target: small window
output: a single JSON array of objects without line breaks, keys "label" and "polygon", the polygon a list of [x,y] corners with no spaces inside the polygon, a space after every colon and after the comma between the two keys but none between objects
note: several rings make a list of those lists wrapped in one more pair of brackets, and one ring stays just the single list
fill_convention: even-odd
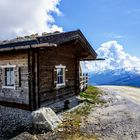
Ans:
[{"label": "small window", "polygon": [[10,65],[6,66],[2,66],[3,70],[3,86],[1,87],[6,88],[15,88],[15,76],[14,71],[15,65]]},{"label": "small window", "polygon": [[65,68],[67,67],[60,65],[58,66],[56,66],[57,72],[57,87],[65,85]]},{"label": "small window", "polygon": [[58,68],[57,71],[57,83],[60,84],[64,83],[64,72],[63,68]]},{"label": "small window", "polygon": [[14,86],[14,68],[5,68],[5,86]]}]

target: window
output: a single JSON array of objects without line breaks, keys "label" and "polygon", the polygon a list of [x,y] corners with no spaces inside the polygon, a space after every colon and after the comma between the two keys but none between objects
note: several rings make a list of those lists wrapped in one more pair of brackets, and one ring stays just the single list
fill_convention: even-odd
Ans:
[{"label": "window", "polygon": [[14,70],[15,66],[11,65],[7,65],[9,66],[2,66],[3,70],[3,88],[15,88],[15,77]]},{"label": "window", "polygon": [[65,84],[65,68],[67,67],[60,65],[58,66],[56,66],[57,72],[57,86],[56,84],[57,87],[62,86],[66,85]]},{"label": "window", "polygon": [[12,68],[5,68],[5,86],[14,86],[14,69]]},{"label": "window", "polygon": [[60,84],[64,83],[64,73],[63,68],[58,68],[57,71],[57,83]]}]

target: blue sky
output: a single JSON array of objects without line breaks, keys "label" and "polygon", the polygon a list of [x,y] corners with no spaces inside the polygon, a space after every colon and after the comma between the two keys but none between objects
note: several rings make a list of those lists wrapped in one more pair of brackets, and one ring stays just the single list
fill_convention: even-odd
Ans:
[{"label": "blue sky", "polygon": [[84,34],[95,49],[99,48],[102,43],[112,40],[116,40],[117,41],[122,45],[124,46],[125,51],[133,55],[140,57],[140,25],[140,0],[62,0],[60,3],[59,8],[61,12],[62,10],[63,15],[59,16],[53,15],[57,25],[63,27],[64,31],[69,31],[75,29],[81,29]]}]

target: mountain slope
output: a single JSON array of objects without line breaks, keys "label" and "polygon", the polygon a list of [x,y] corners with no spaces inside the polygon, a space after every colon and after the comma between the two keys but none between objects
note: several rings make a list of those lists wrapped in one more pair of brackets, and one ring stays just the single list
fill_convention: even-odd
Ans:
[{"label": "mountain slope", "polygon": [[89,84],[92,85],[118,85],[133,86],[140,87],[140,75],[136,74],[137,73],[132,73],[127,71],[123,71],[123,74],[119,75],[115,75],[117,74],[113,71],[107,71],[103,73],[101,73],[91,74],[90,77]]}]

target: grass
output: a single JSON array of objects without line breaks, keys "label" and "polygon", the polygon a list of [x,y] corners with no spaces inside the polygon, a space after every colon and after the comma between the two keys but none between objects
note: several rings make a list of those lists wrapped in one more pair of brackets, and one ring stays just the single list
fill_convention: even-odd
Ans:
[{"label": "grass", "polygon": [[62,128],[64,130],[60,132],[59,133],[59,137],[60,135],[61,139],[66,140],[89,140],[87,139],[91,140],[89,139],[94,140],[98,140],[94,138],[97,138],[94,135],[90,136],[88,136],[84,133],[81,132],[80,129],[82,121],[82,119],[85,119],[86,117],[86,116],[91,108],[92,107],[88,104],[90,103],[85,103],[84,106],[82,106],[78,107],[75,111],[69,112],[64,115],[64,117],[63,124],[58,128]]},{"label": "grass", "polygon": [[104,104],[105,103],[104,100],[103,100],[99,98],[102,94],[102,92],[99,88],[91,86],[88,86],[88,87],[85,91],[80,93],[80,97],[84,98],[85,101],[88,102],[95,104],[95,103],[97,104],[101,103],[99,104]]},{"label": "grass", "polygon": [[64,130],[60,132],[59,131],[59,136],[60,135],[62,139],[67,140],[97,140],[96,136],[94,135],[87,135],[86,133],[82,133],[80,128],[81,126],[82,120],[85,120],[87,116],[90,112],[91,108],[93,108],[95,104],[102,104],[105,102],[99,98],[102,94],[102,92],[97,88],[92,86],[88,86],[88,87],[85,91],[80,93],[80,98],[81,96],[83,100],[84,98],[84,105],[80,106],[74,110],[70,112],[65,113],[64,116],[63,124],[58,128]]}]

